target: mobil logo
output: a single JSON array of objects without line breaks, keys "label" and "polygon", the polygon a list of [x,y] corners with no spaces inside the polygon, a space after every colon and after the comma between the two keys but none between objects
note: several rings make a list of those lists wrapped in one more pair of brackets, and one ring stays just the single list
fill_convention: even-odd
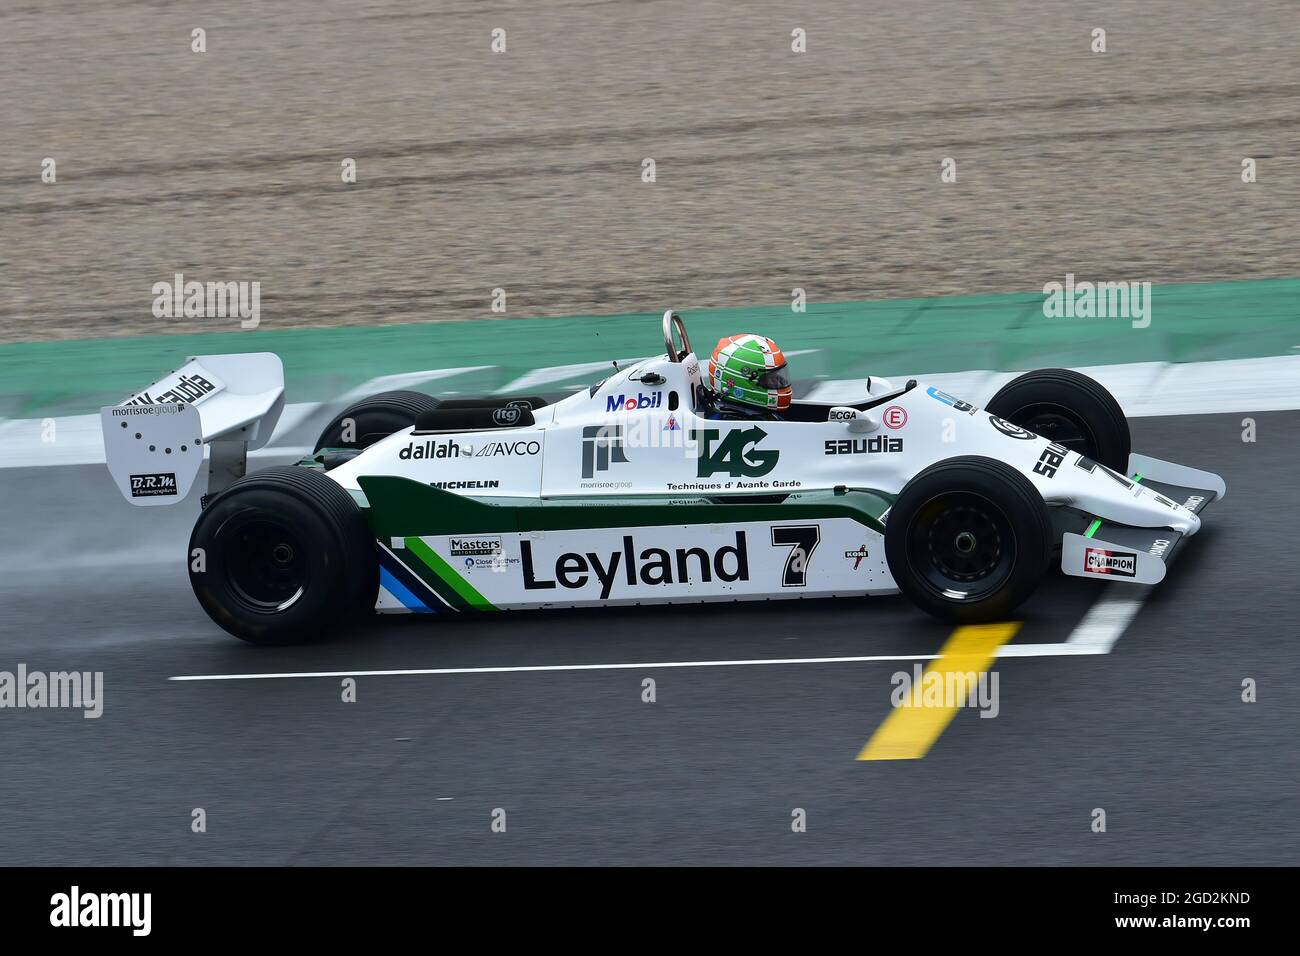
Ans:
[{"label": "mobil logo", "polygon": [[658,408],[662,406],[662,392],[655,392],[648,395],[639,392],[634,396],[617,395],[607,397],[607,412],[624,411],[623,412]]}]

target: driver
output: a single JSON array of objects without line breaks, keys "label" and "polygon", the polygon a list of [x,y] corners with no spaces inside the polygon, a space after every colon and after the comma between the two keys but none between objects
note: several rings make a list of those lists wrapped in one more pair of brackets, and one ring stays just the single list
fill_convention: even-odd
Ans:
[{"label": "driver", "polygon": [[704,417],[714,419],[740,419],[781,420],[780,413],[789,407],[792,397],[792,389],[784,356],[779,346],[772,340],[758,335],[746,333],[722,338],[713,352],[708,364],[708,384],[712,392]]}]

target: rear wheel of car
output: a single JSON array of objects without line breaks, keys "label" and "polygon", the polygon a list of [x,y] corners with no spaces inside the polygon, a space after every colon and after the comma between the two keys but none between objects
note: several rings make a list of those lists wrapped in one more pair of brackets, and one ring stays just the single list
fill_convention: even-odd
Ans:
[{"label": "rear wheel of car", "polygon": [[1119,404],[1105,388],[1086,376],[1069,369],[1043,369],[1025,373],[1001,388],[987,405],[988,412],[1064,446],[1123,474],[1127,472],[1131,443],[1127,420]]},{"label": "rear wheel of car", "polygon": [[344,628],[374,606],[378,585],[378,564],[375,543],[358,505],[343,488],[319,470],[281,466],[247,476],[217,495],[202,512],[189,539],[190,583],[202,607],[217,624],[240,639],[258,644],[304,643]]},{"label": "rear wheel of car", "polygon": [[440,401],[419,391],[397,390],[376,394],[351,405],[332,420],[321,433],[315,446],[317,452],[324,448],[361,450],[396,432],[413,426],[420,414],[438,407]]},{"label": "rear wheel of car", "polygon": [[1012,467],[996,459],[965,455],[931,465],[906,484],[888,513],[885,536],[886,560],[900,590],[920,608],[943,620],[973,623],[996,620],[1009,614],[1037,588],[1048,570],[1052,545],[1052,527],[1045,503],[1030,481]]}]

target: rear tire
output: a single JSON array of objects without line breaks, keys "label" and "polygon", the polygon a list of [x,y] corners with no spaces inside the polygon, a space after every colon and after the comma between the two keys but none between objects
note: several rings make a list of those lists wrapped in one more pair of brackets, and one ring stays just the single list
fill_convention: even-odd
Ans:
[{"label": "rear tire", "polygon": [[1002,461],[978,456],[962,456],[930,465],[906,484],[888,513],[885,536],[886,560],[899,589],[921,609],[943,620],[970,623],[993,621],[1007,616],[1039,586],[1049,567],[1053,538],[1052,525],[1043,498],[1026,477]]},{"label": "rear tire", "polygon": [[378,585],[378,565],[375,543],[358,505],[342,487],[319,471],[289,466],[268,469],[237,481],[214,498],[201,513],[190,538],[190,579],[195,595],[212,620],[239,639],[258,644],[291,644],[317,639],[344,628],[374,606]]},{"label": "rear tire", "polygon": [[437,399],[423,393],[409,390],[397,390],[376,394],[351,405],[332,420],[321,433],[315,447],[316,453],[324,448],[361,450],[392,434],[413,426],[420,414],[438,407],[439,403]]},{"label": "rear tire", "polygon": [[987,405],[988,412],[1090,458],[1122,474],[1127,474],[1131,445],[1128,423],[1120,405],[1102,385],[1084,375],[1069,369],[1042,369],[1025,373],[1001,388]]}]

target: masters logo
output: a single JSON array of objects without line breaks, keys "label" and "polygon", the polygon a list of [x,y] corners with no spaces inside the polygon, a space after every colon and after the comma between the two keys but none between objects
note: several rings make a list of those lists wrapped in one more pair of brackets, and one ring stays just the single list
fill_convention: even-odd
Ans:
[{"label": "masters logo", "polygon": [[487,556],[500,553],[502,549],[502,542],[500,537],[480,537],[478,538],[449,538],[450,555],[458,557],[465,556]]}]

